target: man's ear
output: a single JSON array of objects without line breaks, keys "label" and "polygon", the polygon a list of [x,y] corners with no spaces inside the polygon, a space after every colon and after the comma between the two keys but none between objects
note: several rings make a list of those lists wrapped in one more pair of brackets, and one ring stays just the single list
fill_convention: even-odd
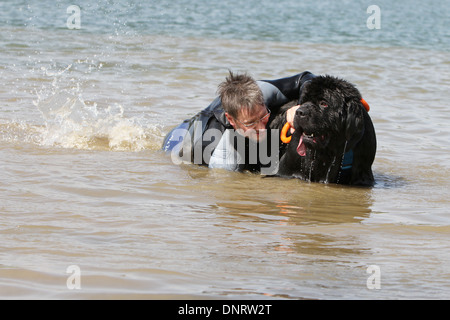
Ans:
[{"label": "man's ear", "polygon": [[230,124],[236,129],[236,125],[234,120],[232,116],[231,116],[226,112],[225,111],[225,115]]}]

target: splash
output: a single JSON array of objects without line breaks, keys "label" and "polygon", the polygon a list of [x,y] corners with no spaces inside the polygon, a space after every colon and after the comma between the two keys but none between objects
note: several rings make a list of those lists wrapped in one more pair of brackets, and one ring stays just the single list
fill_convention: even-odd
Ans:
[{"label": "splash", "polygon": [[[108,57],[102,53],[93,57],[74,60],[69,64],[51,60],[46,62],[32,61],[27,65],[27,70],[24,76],[26,83],[34,88],[35,95],[29,103],[25,99],[23,105],[18,107],[28,113],[30,105],[34,107],[24,120],[21,116],[14,119],[0,119],[0,141],[10,142],[15,144],[24,142],[46,147],[53,147],[88,150],[129,151],[155,150],[160,149],[164,135],[164,127],[154,118],[148,118],[148,114],[141,113],[133,117],[126,113],[127,109],[118,103],[104,103],[99,97],[109,96],[109,88],[97,88],[94,84],[107,80],[110,75],[101,74]],[[115,102],[121,97],[114,93]],[[90,99],[84,100],[83,95],[88,95]],[[136,108],[130,108],[136,112]],[[31,93],[30,89],[27,94]]]},{"label": "splash", "polygon": [[128,118],[124,116],[124,108],[118,104],[104,108],[100,108],[95,104],[88,105],[82,98],[80,94],[75,94],[68,91],[60,91],[45,99],[38,98],[34,103],[42,115],[45,124],[40,131],[40,145],[47,146],[92,150],[127,151],[139,151],[147,149],[155,149],[156,144],[159,148],[160,143],[156,141],[159,131],[157,127],[146,127],[135,118]]}]

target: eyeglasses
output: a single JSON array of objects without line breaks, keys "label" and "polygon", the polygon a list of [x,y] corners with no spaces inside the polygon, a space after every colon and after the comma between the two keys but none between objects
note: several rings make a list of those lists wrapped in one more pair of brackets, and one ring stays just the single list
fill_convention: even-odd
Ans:
[{"label": "eyeglasses", "polygon": [[241,121],[237,119],[236,120],[240,123],[246,128],[250,128],[254,127],[260,123],[266,120],[270,117],[271,113],[270,109],[267,109],[267,114],[260,119],[251,123],[244,123]]}]

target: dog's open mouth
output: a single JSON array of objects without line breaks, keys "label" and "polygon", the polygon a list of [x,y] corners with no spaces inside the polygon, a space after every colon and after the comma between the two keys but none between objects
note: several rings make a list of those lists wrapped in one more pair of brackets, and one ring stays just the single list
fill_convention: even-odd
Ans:
[{"label": "dog's open mouth", "polygon": [[306,153],[308,146],[313,149],[315,149],[326,142],[326,136],[321,134],[310,133],[302,132],[299,143],[296,150],[299,155],[302,156],[306,156]]}]

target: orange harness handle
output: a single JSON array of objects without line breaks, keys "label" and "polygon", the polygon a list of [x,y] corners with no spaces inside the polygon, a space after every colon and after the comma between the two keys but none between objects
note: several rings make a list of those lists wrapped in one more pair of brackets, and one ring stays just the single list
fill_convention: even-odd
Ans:
[{"label": "orange harness handle", "polygon": [[291,140],[292,136],[286,137],[288,131],[291,127],[289,123],[287,122],[286,122],[282,129],[280,134],[280,138],[282,142],[288,144]]},{"label": "orange harness handle", "polygon": [[360,100],[367,112],[371,111],[370,110],[370,107],[368,103],[362,98],[360,99],[362,100]]},{"label": "orange harness handle", "polygon": [[[287,137],[287,133],[291,127],[289,123],[287,122],[286,122],[281,131],[280,136],[280,140],[284,143],[288,144],[291,140],[292,136]],[[363,99],[361,97],[361,100],[360,100],[367,112],[371,111],[370,110],[370,107],[368,103]]]}]

